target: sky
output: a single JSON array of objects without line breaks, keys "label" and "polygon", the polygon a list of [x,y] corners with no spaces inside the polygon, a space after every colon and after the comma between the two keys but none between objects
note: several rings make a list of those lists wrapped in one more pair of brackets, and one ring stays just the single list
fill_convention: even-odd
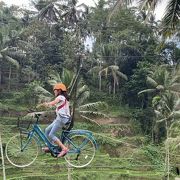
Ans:
[{"label": "sky", "polygon": [[[23,6],[21,5],[28,6],[30,4],[30,0],[0,0],[1,1],[5,2],[7,5],[16,4],[14,5]],[[94,4],[94,2],[93,0],[79,0],[79,2],[78,0],[79,4],[84,3],[88,5],[89,6],[93,6]],[[98,1],[96,0],[95,0],[96,3]]]},{"label": "sky", "polygon": [[[11,5],[14,4],[20,6],[28,7],[30,4],[30,0],[0,0],[0,1],[4,1],[7,5]],[[156,20],[160,20],[162,17],[164,13],[165,8],[167,4],[168,0],[163,0],[163,2],[159,5],[155,11],[156,16]],[[99,0],[81,0],[77,1],[79,2],[78,4],[84,3],[89,6],[93,6],[96,4],[93,2],[97,2]]]}]

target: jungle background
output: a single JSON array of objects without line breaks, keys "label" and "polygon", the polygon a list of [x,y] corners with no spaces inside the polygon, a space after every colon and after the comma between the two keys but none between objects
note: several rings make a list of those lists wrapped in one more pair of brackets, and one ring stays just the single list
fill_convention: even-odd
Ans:
[{"label": "jungle background", "polygon": [[[32,111],[42,111],[47,109],[36,109],[37,104],[52,100],[53,96],[52,88],[55,83],[62,82],[67,86],[71,99],[71,107],[74,119],[74,129],[87,129],[92,131],[99,146],[95,159],[87,168],[67,170],[67,165],[63,159],[57,159],[41,153],[34,164],[26,168],[15,168],[5,159],[6,173],[7,179],[110,179],[172,179],[179,175],[180,165],[180,138],[179,134],[180,130],[180,100],[179,96],[180,90],[180,53],[179,28],[180,2],[176,0],[169,0],[164,16],[161,21],[156,21],[153,13],[158,1],[148,0],[141,1],[134,7],[131,0],[99,0],[94,7],[88,8],[85,4],[77,5],[77,0],[32,0],[33,10],[22,8],[14,5],[9,7],[1,1],[0,6],[0,128],[4,148],[9,138],[16,132],[17,117],[22,118]],[[46,127],[53,119],[53,113],[41,121],[42,128]]]}]

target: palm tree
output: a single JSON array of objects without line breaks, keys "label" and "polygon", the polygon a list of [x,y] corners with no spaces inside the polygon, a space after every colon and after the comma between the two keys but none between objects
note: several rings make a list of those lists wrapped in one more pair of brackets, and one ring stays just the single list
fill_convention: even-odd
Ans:
[{"label": "palm tree", "polygon": [[[164,35],[165,36],[169,36],[176,33],[178,31],[179,25],[180,2],[179,0],[169,0],[166,8],[165,13],[162,19],[162,31]],[[159,4],[163,1],[161,0],[141,0],[139,5],[140,9],[144,9],[148,10],[147,18],[149,15],[149,14],[155,10],[158,4]],[[134,1],[137,2],[137,0],[118,0],[114,2],[116,3],[115,4],[109,16],[109,19],[115,14],[117,10],[118,10],[126,5],[130,4]]]},{"label": "palm tree", "polygon": [[112,65],[108,66],[104,68],[99,72],[100,74],[104,73],[106,78],[107,78],[109,74],[113,79],[113,95],[115,96],[116,89],[116,85],[119,85],[119,78],[121,78],[125,80],[127,80],[127,76],[121,72],[119,71],[119,67],[116,65]]},{"label": "palm tree", "polygon": [[[156,113],[157,111],[162,106],[166,98],[166,93],[170,93],[177,97],[178,99],[180,92],[180,83],[179,68],[173,69],[175,70],[168,71],[166,67],[162,66],[159,66],[161,67],[156,68],[154,72],[150,72],[150,74],[147,78],[147,84],[151,86],[151,88],[150,89],[146,89],[138,93],[138,95],[140,95],[144,93],[152,94],[153,96],[152,101],[152,105]],[[159,140],[159,131],[160,125],[164,125],[163,123],[165,122],[161,121],[160,120],[158,124],[155,118],[154,123],[153,132],[155,132],[155,134],[153,133],[155,136],[155,142],[158,142]]]},{"label": "palm tree", "polygon": [[60,19],[61,14],[60,14],[59,10],[56,5],[55,3],[59,0],[46,0],[48,1],[43,0],[39,0],[37,1],[32,1],[32,2],[34,6],[38,11],[38,19],[41,20],[45,20],[48,24],[51,23],[57,23]]},{"label": "palm tree", "polygon": [[77,6],[77,2],[79,1],[76,0],[71,0],[73,1],[69,1],[67,5],[59,5],[59,7],[63,13],[62,13],[61,17],[65,23],[66,24],[69,26],[73,26],[77,24],[79,22],[85,19],[87,14],[88,14],[88,6],[87,6],[83,3]]},{"label": "palm tree", "polygon": [[[9,81],[8,88],[10,90],[11,81],[12,65],[16,67],[18,70],[19,68],[19,63],[17,59],[13,58],[14,57],[22,57],[20,50],[19,52],[17,47],[10,47],[6,46],[6,42],[1,39],[0,50],[0,61],[1,65],[0,67],[2,68],[2,62],[7,62],[9,65],[9,73],[8,77]],[[0,71],[0,83],[1,85],[2,77],[2,69]],[[1,32],[0,34],[2,35]]]},{"label": "palm tree", "polygon": [[48,1],[42,0],[37,0],[39,1],[34,1],[32,2],[34,6],[38,11],[37,17],[39,21],[43,21],[42,20],[46,22],[49,28],[49,37],[51,37],[51,30],[53,25],[58,23],[59,22],[61,18],[61,14],[57,6],[56,7],[56,2],[59,0],[46,0]]},{"label": "palm tree", "polygon": [[180,98],[175,95],[175,94],[170,92],[166,92],[162,97],[159,102],[157,108],[156,110],[155,108],[155,112],[157,116],[157,120],[156,123],[160,123],[165,122],[166,136],[166,142],[167,140],[166,147],[166,156],[165,163],[166,161],[165,173],[167,172],[168,178],[169,180],[169,175],[170,171],[169,166],[170,166],[169,162],[170,158],[169,147],[169,141],[168,143],[169,137],[169,130],[171,126],[175,121],[179,120],[180,114],[180,108],[179,110],[180,102]]},{"label": "palm tree", "polygon": [[153,93],[161,95],[162,94],[165,92],[169,91],[175,93],[180,93],[180,82],[179,67],[176,68],[176,69],[169,71],[168,71],[166,67],[162,66],[155,68],[155,72],[153,72],[151,71],[149,76],[147,76],[147,84],[151,86],[151,88],[149,89],[144,90],[138,93],[139,95],[143,93]]},{"label": "palm tree", "polygon": [[67,69],[63,68],[62,72],[61,74],[57,72],[53,72],[49,74],[49,78],[48,83],[53,86],[54,85],[57,83],[62,82],[69,88],[67,89],[70,89],[72,81],[72,80],[74,77],[75,76],[73,72]]}]

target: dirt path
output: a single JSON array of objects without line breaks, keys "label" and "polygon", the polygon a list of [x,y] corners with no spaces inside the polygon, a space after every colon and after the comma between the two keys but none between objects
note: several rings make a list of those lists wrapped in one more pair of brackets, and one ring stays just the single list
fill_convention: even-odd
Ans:
[{"label": "dirt path", "polygon": [[129,119],[124,117],[114,117],[110,118],[99,118],[95,120],[98,124],[102,125],[111,124],[128,124],[129,123]]}]

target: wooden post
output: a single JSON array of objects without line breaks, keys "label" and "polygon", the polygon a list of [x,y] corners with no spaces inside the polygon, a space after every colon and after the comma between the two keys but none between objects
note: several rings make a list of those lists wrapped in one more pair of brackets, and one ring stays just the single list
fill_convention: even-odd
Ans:
[{"label": "wooden post", "polygon": [[68,180],[72,180],[71,173],[71,168],[69,164],[67,165],[68,167]]},{"label": "wooden post", "polygon": [[1,155],[2,161],[3,175],[3,180],[6,180],[5,167],[4,161],[3,150],[1,137],[1,133],[0,135],[0,143]]}]

